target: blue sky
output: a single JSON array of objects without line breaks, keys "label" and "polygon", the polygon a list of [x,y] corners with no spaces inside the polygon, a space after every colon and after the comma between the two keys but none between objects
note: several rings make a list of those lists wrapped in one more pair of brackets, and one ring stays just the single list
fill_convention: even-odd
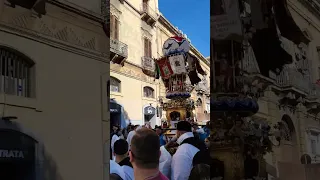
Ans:
[{"label": "blue sky", "polygon": [[210,55],[210,0],[196,0],[198,1],[192,0],[158,0],[159,4],[159,10],[173,25],[177,27],[185,33],[191,41],[192,44],[206,57]]}]

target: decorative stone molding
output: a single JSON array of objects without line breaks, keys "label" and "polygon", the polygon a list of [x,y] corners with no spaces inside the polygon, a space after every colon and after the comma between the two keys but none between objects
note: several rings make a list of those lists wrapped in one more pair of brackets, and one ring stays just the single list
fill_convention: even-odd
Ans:
[{"label": "decorative stone molding", "polygon": [[62,41],[68,42],[72,44],[93,50],[96,50],[96,40],[95,36],[86,30],[80,29],[82,28],[77,28],[70,24],[68,24],[51,19],[48,17],[44,17],[41,19],[34,18],[32,17],[28,14],[22,13],[24,14],[19,14],[15,16],[8,20],[9,25],[10,24],[21,28],[33,30],[43,35],[53,37]]},{"label": "decorative stone molding", "polygon": [[126,76],[132,78],[145,82],[152,84],[154,84],[156,83],[155,78],[151,77],[150,77],[146,75],[141,72],[139,72],[135,70],[132,70],[134,69],[127,66],[124,66],[120,68],[118,68],[116,67],[120,65],[111,65],[110,68],[111,72],[113,72],[121,74]]},{"label": "decorative stone molding", "polygon": [[142,27],[141,26],[142,37],[145,37],[151,40],[152,38],[152,34],[146,29]]},{"label": "decorative stone molding", "polygon": [[122,13],[121,11],[117,9],[114,5],[110,4],[110,14],[114,15],[117,19],[120,19],[120,17]]}]

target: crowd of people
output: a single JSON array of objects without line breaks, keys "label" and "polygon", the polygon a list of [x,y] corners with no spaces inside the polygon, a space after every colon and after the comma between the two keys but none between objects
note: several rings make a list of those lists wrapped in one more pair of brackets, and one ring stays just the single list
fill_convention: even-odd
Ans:
[{"label": "crowd of people", "polygon": [[[210,165],[212,162],[209,152],[210,143],[209,138],[210,133],[209,128],[209,122],[205,127],[201,128],[196,124],[193,124],[187,121],[179,121],[177,124],[175,137],[169,140],[169,139],[165,134],[166,129],[161,126],[155,126],[153,130],[150,125],[147,124],[143,126],[135,125],[129,125],[126,129],[121,129],[117,126],[113,126],[111,134],[110,161],[110,179],[119,180],[196,180],[210,180]],[[169,150],[171,148],[176,148],[175,154],[171,154]]]}]

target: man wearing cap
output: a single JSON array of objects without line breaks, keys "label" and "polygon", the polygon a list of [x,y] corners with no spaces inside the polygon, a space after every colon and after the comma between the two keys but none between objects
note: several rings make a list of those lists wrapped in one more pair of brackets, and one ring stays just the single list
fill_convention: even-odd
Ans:
[{"label": "man wearing cap", "polygon": [[194,138],[194,135],[192,131],[192,127],[190,123],[186,121],[179,121],[177,124],[177,129],[176,134],[177,138],[177,142],[179,146],[177,150],[173,156],[171,166],[171,180],[185,180],[189,179],[190,174],[193,167],[193,159],[195,155],[199,150],[199,149],[192,145],[187,143],[182,142],[190,138]]},{"label": "man wearing cap", "polygon": [[128,144],[126,140],[120,139],[116,141],[114,145],[114,150],[115,162],[117,162],[122,168],[126,177],[126,180],[133,180],[134,178],[133,168],[131,162],[130,164],[130,159],[128,156]]}]

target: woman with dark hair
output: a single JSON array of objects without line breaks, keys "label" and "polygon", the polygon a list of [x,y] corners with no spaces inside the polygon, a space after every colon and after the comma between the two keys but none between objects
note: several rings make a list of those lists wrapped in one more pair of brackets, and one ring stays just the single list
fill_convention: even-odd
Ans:
[{"label": "woman with dark hair", "polygon": [[206,164],[199,164],[195,166],[194,166],[191,171],[189,178],[189,180],[210,180],[210,166]]}]

